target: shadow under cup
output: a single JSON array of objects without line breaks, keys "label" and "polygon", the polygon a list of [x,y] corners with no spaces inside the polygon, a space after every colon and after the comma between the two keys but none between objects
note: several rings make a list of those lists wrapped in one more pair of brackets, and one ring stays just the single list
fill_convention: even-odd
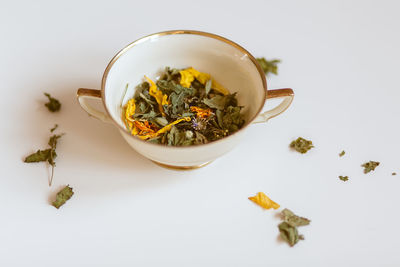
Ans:
[{"label": "shadow under cup", "polygon": [[[107,67],[103,77],[101,95],[107,113],[104,117],[98,116],[101,112],[97,111],[91,112],[90,107],[79,99],[82,106],[88,113],[106,121],[110,121],[116,124],[126,141],[138,152],[148,158],[165,166],[187,169],[195,168],[204,165],[231,150],[240,140],[247,125],[257,120],[267,97],[267,86],[264,74],[253,56],[243,48],[235,43],[222,37],[207,33],[191,31],[170,31],[151,35],[138,40],[121,50],[111,61]],[[153,144],[142,140],[132,135],[128,132],[122,119],[122,107],[134,95],[135,87],[144,81],[144,74],[155,81],[161,74],[167,66],[174,68],[183,68],[192,67],[202,72],[209,73],[213,79],[219,82],[232,93],[237,92],[238,105],[243,106],[242,112],[246,122],[242,129],[227,137],[207,144],[187,147],[175,147]],[[89,96],[88,92],[80,95],[78,90],[78,98],[84,95]],[[287,108],[293,97],[293,92],[290,101],[281,112]],[[79,89],[94,91],[90,89]]]}]

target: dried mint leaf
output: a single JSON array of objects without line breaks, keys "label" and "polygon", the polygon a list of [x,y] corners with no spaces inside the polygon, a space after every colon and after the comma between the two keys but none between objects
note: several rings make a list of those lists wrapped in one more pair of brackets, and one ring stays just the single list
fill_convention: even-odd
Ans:
[{"label": "dried mint leaf", "polygon": [[24,162],[26,163],[30,163],[47,161],[49,160],[52,149],[47,149],[45,150],[38,150],[37,152],[33,153],[25,158]]},{"label": "dried mint leaf", "polygon": [[348,176],[339,176],[339,179],[343,181],[348,181]]},{"label": "dried mint leaf", "polygon": [[299,137],[297,139],[291,142],[290,147],[298,152],[303,154],[307,152],[309,150],[314,147],[312,143],[312,141],[304,139],[305,138]]},{"label": "dried mint leaf", "polygon": [[281,62],[280,60],[276,59],[268,61],[264,57],[260,58],[257,58],[257,60],[264,72],[266,76],[267,75],[270,73],[272,73],[276,75],[278,74],[278,68],[277,64]]},{"label": "dried mint leaf", "polygon": [[208,95],[211,89],[212,84],[212,80],[211,79],[207,81],[205,87],[205,95]]},{"label": "dried mint leaf", "polygon": [[56,99],[50,96],[50,94],[46,93],[43,94],[48,98],[49,102],[47,103],[45,103],[45,105],[48,109],[48,110],[52,112],[56,112],[60,110],[61,106],[61,103]]},{"label": "dried mint leaf", "polygon": [[311,221],[309,219],[295,215],[293,212],[288,209],[285,208],[282,212],[283,220],[290,225],[294,227],[309,225]]},{"label": "dried mint leaf", "polygon": [[345,155],[345,151],[343,150],[344,151],[340,152],[339,156],[341,157]]},{"label": "dried mint leaf", "polygon": [[224,110],[226,102],[226,96],[217,95],[209,99],[207,98],[203,99],[203,101],[202,102],[211,108],[214,108],[220,110]]},{"label": "dried mint leaf", "polygon": [[64,204],[66,203],[66,201],[70,199],[74,193],[72,188],[68,185],[58,192],[56,196],[56,199],[53,203],[52,201],[52,205],[58,209]]},{"label": "dried mint leaf", "polygon": [[51,129],[50,130],[51,133],[55,131],[58,127],[58,124],[54,124],[56,125]]},{"label": "dried mint leaf", "polygon": [[290,246],[294,246],[299,240],[304,240],[304,238],[303,236],[298,234],[298,232],[297,228],[293,226],[286,222],[283,222],[278,225],[278,226],[280,233],[281,238],[287,242]]},{"label": "dried mint leaf", "polygon": [[364,172],[365,174],[371,172],[369,171],[374,171],[376,167],[380,165],[380,162],[372,161],[368,161],[370,162],[367,162],[361,165],[363,168],[364,166]]}]

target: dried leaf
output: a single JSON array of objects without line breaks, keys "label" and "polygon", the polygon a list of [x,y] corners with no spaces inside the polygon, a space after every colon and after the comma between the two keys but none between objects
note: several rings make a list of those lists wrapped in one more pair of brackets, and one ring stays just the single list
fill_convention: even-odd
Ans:
[{"label": "dried leaf", "polygon": [[217,95],[209,99],[207,98],[203,99],[203,103],[210,107],[210,108],[214,108],[219,110],[223,110],[225,108],[226,100],[227,100],[225,96]]},{"label": "dried leaf", "polygon": [[205,85],[205,95],[207,96],[209,93],[211,89],[212,84],[212,80],[211,79],[207,81]]},{"label": "dried leaf", "polygon": [[282,213],[283,219],[285,222],[294,227],[309,225],[311,221],[309,219],[295,215],[293,212],[288,209],[285,208],[281,213]]},{"label": "dried leaf", "polygon": [[266,76],[267,75],[270,73],[272,73],[276,75],[278,74],[278,68],[277,64],[281,62],[281,61],[276,59],[269,61],[263,57],[261,58],[257,58],[257,60],[263,70]]},{"label": "dried leaf", "polygon": [[298,152],[302,153],[303,154],[307,152],[309,150],[314,147],[312,143],[312,141],[304,139],[305,138],[299,137],[297,139],[291,142],[290,147]]},{"label": "dried leaf", "polygon": [[66,201],[70,199],[74,193],[72,188],[68,185],[58,192],[56,196],[56,200],[51,204],[58,209],[63,205],[67,202]]},{"label": "dried leaf", "polygon": [[369,171],[374,171],[376,167],[380,165],[380,162],[372,161],[368,161],[370,162],[367,162],[361,165],[363,168],[364,166],[364,172],[365,174],[371,172]]},{"label": "dried leaf", "polygon": [[27,163],[41,162],[46,161],[50,158],[50,154],[52,149],[48,149],[44,150],[38,150],[37,152],[33,153],[25,158],[24,162]]},{"label": "dried leaf", "polygon": [[271,200],[271,199],[262,192],[258,192],[256,196],[251,197],[247,198],[252,201],[258,205],[265,209],[271,209],[269,208],[277,209],[281,206],[280,205]]},{"label": "dried leaf", "polygon": [[348,181],[348,176],[339,176],[339,179],[343,181]]},{"label": "dried leaf", "polygon": [[55,131],[58,127],[58,124],[54,124],[56,125],[51,129],[50,130],[51,133]]},{"label": "dried leaf", "polygon": [[48,110],[52,112],[56,112],[60,110],[61,106],[61,103],[56,99],[50,96],[50,94],[46,93],[43,94],[48,98],[49,102],[47,103],[45,103],[45,105],[48,109]]},{"label": "dried leaf", "polygon": [[278,225],[278,226],[280,233],[281,238],[287,242],[290,246],[294,246],[299,240],[303,240],[304,238],[303,236],[298,234],[297,228],[293,226],[286,222],[283,222]]},{"label": "dried leaf", "polygon": [[341,157],[345,155],[345,151],[343,150],[344,151],[340,152],[339,156]]},{"label": "dried leaf", "polygon": [[393,171],[392,176],[396,175],[398,174],[394,172]]}]

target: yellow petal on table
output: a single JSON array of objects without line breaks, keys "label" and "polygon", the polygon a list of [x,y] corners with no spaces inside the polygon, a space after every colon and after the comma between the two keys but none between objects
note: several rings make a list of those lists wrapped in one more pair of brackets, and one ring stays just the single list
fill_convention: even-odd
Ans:
[{"label": "yellow petal on table", "polygon": [[269,208],[277,209],[281,206],[280,205],[273,201],[267,196],[262,192],[258,192],[256,196],[252,197],[249,197],[249,201],[250,200],[257,204],[265,209],[271,209]]},{"label": "yellow petal on table", "polygon": [[[211,79],[211,75],[209,74],[200,72],[191,67],[181,71],[180,70],[181,78],[180,84],[185,87],[189,88],[195,77],[201,84],[205,85],[207,81]],[[212,83],[211,88],[225,95],[229,94],[229,91],[223,86],[219,83],[212,79]]]},{"label": "yellow petal on table", "polygon": [[157,136],[164,133],[168,131],[173,127],[171,126],[178,124],[179,122],[186,121],[191,121],[191,118],[189,117],[186,117],[179,119],[167,125],[156,132],[156,134]]},{"label": "yellow petal on table", "polygon": [[168,96],[163,94],[162,91],[159,90],[154,82],[146,76],[145,77],[150,84],[149,93],[149,94],[155,98],[159,106],[159,109],[162,115],[165,116],[164,110],[163,109],[163,105],[169,104],[167,100]]}]

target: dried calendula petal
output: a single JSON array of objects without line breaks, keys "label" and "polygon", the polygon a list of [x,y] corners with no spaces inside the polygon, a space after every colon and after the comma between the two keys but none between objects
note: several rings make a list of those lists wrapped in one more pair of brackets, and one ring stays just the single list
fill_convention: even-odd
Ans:
[{"label": "dried calendula petal", "polygon": [[[189,88],[195,77],[201,84],[206,85],[207,81],[211,79],[211,77],[209,74],[200,72],[191,67],[180,71],[181,77],[180,84],[185,87]],[[223,86],[219,83],[217,82],[213,79],[212,81],[211,88],[225,95],[229,94],[229,91]]]},{"label": "dried calendula petal", "polygon": [[135,103],[135,99],[131,98],[127,103],[125,109],[125,118],[130,130],[132,130],[133,126],[133,122],[132,115],[136,114],[135,113],[136,107]]},{"label": "dried calendula petal", "polygon": [[168,96],[163,94],[162,91],[159,90],[154,82],[146,76],[145,77],[150,84],[149,93],[149,94],[155,98],[159,106],[159,110],[164,117],[165,115],[163,105],[167,105],[168,103],[167,99],[168,97]]},{"label": "dried calendula petal", "polygon": [[196,112],[197,117],[200,118],[205,118],[210,117],[213,113],[211,109],[204,109],[199,107],[193,106],[189,108],[191,109],[190,110],[194,112]]},{"label": "dried calendula petal", "polygon": [[258,192],[256,196],[251,197],[247,198],[265,209],[271,209],[269,208],[277,209],[281,206],[280,205],[273,201],[267,196],[262,192]]},{"label": "dried calendula petal", "polygon": [[180,122],[185,121],[191,121],[191,118],[189,117],[186,117],[179,119],[173,122],[162,128],[158,131],[157,132],[156,134],[159,135],[169,131],[170,129],[171,131],[172,126],[175,125]]}]

